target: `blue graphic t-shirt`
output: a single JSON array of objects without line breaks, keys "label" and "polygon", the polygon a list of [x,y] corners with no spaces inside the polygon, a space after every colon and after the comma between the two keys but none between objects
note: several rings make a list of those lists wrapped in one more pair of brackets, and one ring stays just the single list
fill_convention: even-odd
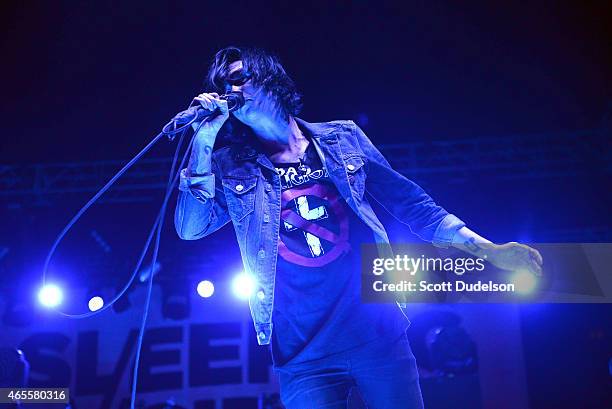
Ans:
[{"label": "blue graphic t-shirt", "polygon": [[338,192],[322,165],[311,142],[303,163],[279,163],[275,164],[281,180],[282,190],[282,202],[273,316],[272,358],[276,367],[280,367],[320,358],[333,353],[344,351],[380,337],[393,337],[405,330],[408,323],[396,304],[362,304],[360,300],[360,244],[374,242],[373,233],[355,214]]}]

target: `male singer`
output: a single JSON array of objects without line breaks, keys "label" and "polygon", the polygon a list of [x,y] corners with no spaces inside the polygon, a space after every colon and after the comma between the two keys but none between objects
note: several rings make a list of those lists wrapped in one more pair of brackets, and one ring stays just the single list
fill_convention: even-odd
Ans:
[{"label": "male singer", "polygon": [[[301,107],[300,94],[276,57],[260,49],[227,47],[216,53],[207,77],[208,91],[196,97],[203,107],[217,113],[198,126],[188,167],[182,171],[175,220],[177,235],[186,240],[198,239],[214,232],[232,220],[245,268],[255,279],[257,286],[250,299],[250,306],[259,345],[270,345],[275,371],[279,376],[282,403],[289,409],[314,408],[345,408],[349,393],[355,386],[369,408],[423,408],[416,364],[405,333],[409,323],[397,304],[362,304],[359,297],[360,243],[388,243],[386,231],[369,204],[372,198],[423,239],[441,247],[453,246],[478,256],[489,243],[488,261],[501,268],[521,266],[539,275],[542,260],[537,251],[517,243],[494,245],[466,227],[464,222],[438,205],[417,185],[393,169],[360,128],[352,120],[310,123],[296,117]],[[218,94],[241,91],[246,102],[230,116],[226,102]],[[211,151],[219,133],[230,138],[230,146]]]}]

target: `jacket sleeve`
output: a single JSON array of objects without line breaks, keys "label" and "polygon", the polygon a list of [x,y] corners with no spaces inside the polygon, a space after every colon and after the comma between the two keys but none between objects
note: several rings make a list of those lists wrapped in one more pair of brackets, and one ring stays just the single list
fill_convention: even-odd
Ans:
[{"label": "jacket sleeve", "polygon": [[179,237],[185,240],[194,240],[202,238],[214,232],[229,222],[230,218],[222,185],[214,176],[218,173],[216,163],[213,156],[211,169],[212,174],[194,177],[187,176],[185,168],[181,171],[177,204],[174,217],[175,228]]},{"label": "jacket sleeve", "polygon": [[457,230],[465,226],[464,222],[435,203],[433,199],[418,185],[393,169],[386,159],[357,125],[351,122],[355,136],[368,161],[368,172],[366,180],[366,191],[392,215],[401,222],[409,226],[412,232],[424,240],[431,242],[436,246],[445,248],[449,247]]}]

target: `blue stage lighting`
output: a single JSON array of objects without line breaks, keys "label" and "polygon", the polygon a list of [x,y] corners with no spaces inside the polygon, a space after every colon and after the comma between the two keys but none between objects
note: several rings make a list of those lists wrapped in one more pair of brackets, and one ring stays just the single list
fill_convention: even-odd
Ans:
[{"label": "blue stage lighting", "polygon": [[516,291],[523,294],[527,294],[532,292],[535,290],[537,283],[537,279],[534,274],[526,270],[520,270],[515,272],[511,279],[511,281],[515,286]]},{"label": "blue stage lighting", "polygon": [[232,288],[234,293],[238,298],[243,299],[248,299],[251,295],[254,290],[255,286],[255,281],[252,276],[244,272],[235,277],[232,283]]},{"label": "blue stage lighting", "polygon": [[100,310],[104,305],[104,301],[102,297],[98,296],[94,296],[89,300],[88,304],[89,310],[93,312],[94,311]]},{"label": "blue stage lighting", "polygon": [[212,282],[208,280],[203,280],[198,283],[197,287],[197,291],[200,296],[204,298],[207,298],[212,296],[214,292],[214,286]]},{"label": "blue stage lighting", "polygon": [[63,295],[61,289],[56,285],[52,284],[48,284],[43,286],[38,293],[38,299],[40,303],[44,306],[48,308],[53,308],[61,304],[63,299]]}]

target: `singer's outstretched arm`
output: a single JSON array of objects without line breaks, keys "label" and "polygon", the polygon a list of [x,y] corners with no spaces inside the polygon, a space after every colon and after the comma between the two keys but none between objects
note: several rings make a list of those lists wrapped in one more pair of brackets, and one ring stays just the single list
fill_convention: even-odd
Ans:
[{"label": "singer's outstretched arm", "polygon": [[392,215],[399,221],[409,226],[411,231],[423,239],[441,247],[449,247],[456,232],[465,226],[464,222],[438,205],[420,186],[392,168],[387,160],[358,126],[354,125],[353,132],[368,161],[368,176],[366,180],[366,192],[379,203]]},{"label": "singer's outstretched arm", "polygon": [[369,173],[366,182],[366,191],[399,221],[409,226],[415,234],[439,247],[454,247],[478,257],[483,257],[499,268],[512,270],[525,269],[537,275],[542,275],[542,257],[538,251],[523,244],[513,242],[497,245],[469,229],[464,222],[438,205],[421,187],[393,169],[389,163],[359,127],[355,125],[355,135],[368,160]]}]

